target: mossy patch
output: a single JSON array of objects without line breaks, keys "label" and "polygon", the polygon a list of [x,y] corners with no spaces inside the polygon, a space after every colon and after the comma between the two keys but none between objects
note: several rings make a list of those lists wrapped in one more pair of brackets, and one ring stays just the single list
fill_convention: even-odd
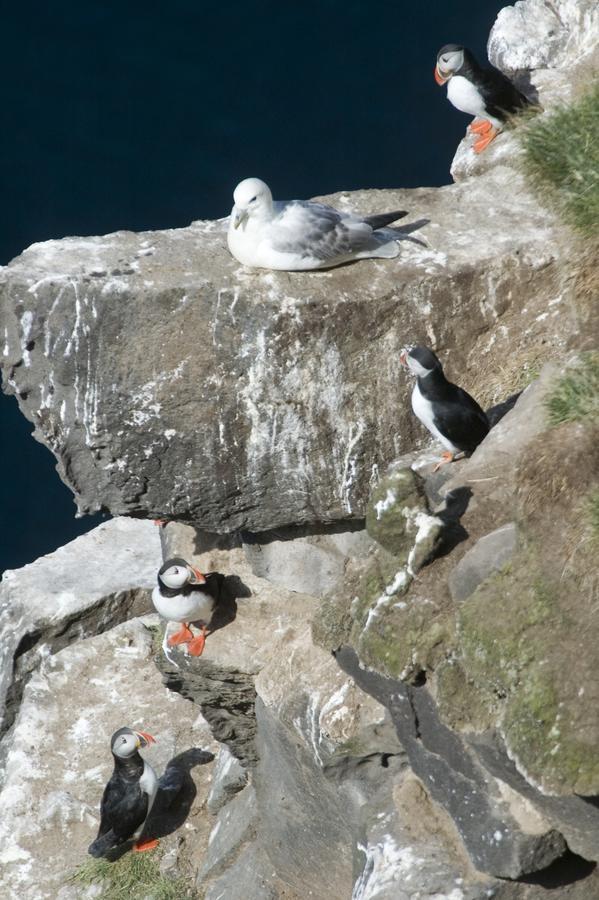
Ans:
[{"label": "mossy patch", "polygon": [[402,598],[392,598],[389,606],[382,608],[379,615],[372,619],[369,625],[355,636],[355,645],[361,659],[368,665],[392,677],[397,677],[409,683],[420,675],[422,671],[433,668],[447,652],[452,643],[452,623],[447,617],[439,615],[433,604],[418,602],[412,596],[398,608],[395,604]]},{"label": "mossy patch", "polygon": [[599,231],[599,82],[596,82],[588,93],[549,114],[530,120],[520,132],[525,153],[524,160],[525,169],[530,180],[544,197],[548,197],[572,226],[585,236],[596,235]]},{"label": "mossy patch", "polygon": [[588,352],[581,355],[570,369],[558,382],[546,402],[549,422],[553,427],[567,422],[586,421],[599,422],[599,352]]},{"label": "mossy patch", "polygon": [[454,730],[460,731],[464,730],[482,732],[492,726],[493,721],[483,695],[478,689],[477,685],[468,680],[463,667],[459,661],[454,659],[445,659],[435,670],[436,698],[440,714],[447,726]]},{"label": "mossy patch", "polygon": [[130,900],[134,897],[152,900],[199,900],[200,894],[182,878],[171,879],[161,874],[159,866],[159,856],[154,852],[137,853],[128,852],[114,862],[104,859],[91,859],[76,870],[68,879],[69,883],[85,888],[94,885],[99,885],[102,891],[98,900]]},{"label": "mossy patch", "polygon": [[[486,707],[489,725],[498,722],[510,752],[527,774],[551,792],[597,793],[599,789],[599,748],[595,739],[595,719],[579,688],[572,653],[581,646],[579,622],[568,605],[569,592],[559,580],[554,580],[543,562],[540,548],[529,545],[513,561],[510,571],[498,574],[483,584],[460,608],[458,626],[464,678],[460,701],[463,707],[469,693]],[[594,671],[597,660],[586,659],[586,671]],[[449,692],[446,687],[440,698],[441,705],[447,702]],[[446,713],[456,715],[454,699]],[[593,648],[595,643],[591,633],[588,644]]]},{"label": "mossy patch", "polygon": [[402,468],[383,477],[370,497],[366,515],[366,527],[370,536],[389,552],[400,558],[406,558],[413,545],[414,528],[412,515],[420,511],[427,513],[428,509],[420,478],[409,468]]}]

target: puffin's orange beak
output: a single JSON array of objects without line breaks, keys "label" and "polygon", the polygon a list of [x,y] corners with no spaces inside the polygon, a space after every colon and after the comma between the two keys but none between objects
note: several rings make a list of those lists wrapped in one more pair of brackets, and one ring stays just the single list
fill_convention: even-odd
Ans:
[{"label": "puffin's orange beak", "polygon": [[205,584],[206,580],[205,576],[196,568],[189,566],[190,573],[194,576],[194,581],[191,583],[198,584]]},{"label": "puffin's orange beak", "polygon": [[400,354],[399,358],[402,365],[407,367],[407,354],[405,350],[402,350]]},{"label": "puffin's orange beak", "polygon": [[138,737],[143,742],[142,746],[147,746],[153,743],[156,743],[156,739],[153,736],[146,732],[140,731],[136,731],[135,733]]},{"label": "puffin's orange beak", "polygon": [[439,68],[438,63],[435,67],[434,74],[435,80],[438,85],[442,85],[448,81],[448,77],[443,76]]}]

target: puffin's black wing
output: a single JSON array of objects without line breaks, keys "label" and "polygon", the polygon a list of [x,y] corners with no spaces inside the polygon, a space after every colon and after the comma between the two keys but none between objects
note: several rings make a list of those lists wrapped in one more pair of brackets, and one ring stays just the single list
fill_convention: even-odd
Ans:
[{"label": "puffin's black wing", "polygon": [[460,450],[466,452],[472,452],[482,441],[489,431],[489,423],[485,413],[474,399],[465,390],[453,385],[452,397],[440,401],[434,400],[433,413],[435,424],[442,434],[446,437]]},{"label": "puffin's black wing", "polygon": [[148,795],[141,790],[139,783],[126,782],[117,775],[113,775],[105,789],[101,805],[101,819],[98,837],[112,828],[118,843],[128,840],[144,822],[148,811]]},{"label": "puffin's black wing", "polygon": [[528,98],[520,92],[508,78],[495,68],[479,69],[478,75],[480,90],[487,112],[496,118],[503,120],[510,114],[514,113],[530,104]]}]

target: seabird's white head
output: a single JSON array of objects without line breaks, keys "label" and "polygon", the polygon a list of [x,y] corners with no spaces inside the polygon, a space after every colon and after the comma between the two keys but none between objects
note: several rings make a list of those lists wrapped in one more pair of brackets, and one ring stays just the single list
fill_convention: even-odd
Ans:
[{"label": "seabird's white head", "polygon": [[197,585],[206,583],[206,578],[200,571],[189,564],[183,558],[173,558],[166,561],[158,572],[158,584],[160,589],[165,588],[171,591],[178,591],[182,589],[187,585]]},{"label": "seabird's white head", "polygon": [[233,227],[237,229],[241,226],[246,227],[248,221],[252,218],[264,220],[272,217],[273,205],[272,194],[267,184],[258,178],[247,178],[238,184],[233,194],[234,206],[231,214]]},{"label": "seabird's white head", "polygon": [[443,371],[440,361],[432,351],[425,347],[416,347],[404,348],[400,354],[400,363],[409,370],[411,374],[420,377],[425,377],[436,369]]},{"label": "seabird's white head", "polygon": [[123,727],[115,732],[112,736],[111,741],[111,751],[117,758],[126,759],[134,755],[140,748],[144,748],[156,742],[155,738],[147,732],[140,731],[136,731],[128,727]]},{"label": "seabird's white head", "polygon": [[453,75],[460,71],[464,63],[464,49],[461,45],[449,44],[442,47],[437,56],[437,61],[435,69],[435,79],[439,85],[446,83]]}]

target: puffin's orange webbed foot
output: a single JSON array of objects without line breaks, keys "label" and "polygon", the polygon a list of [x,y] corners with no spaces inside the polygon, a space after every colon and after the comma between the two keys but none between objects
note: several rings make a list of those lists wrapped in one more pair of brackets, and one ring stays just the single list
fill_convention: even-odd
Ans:
[{"label": "puffin's orange webbed foot", "polygon": [[433,472],[437,472],[442,466],[452,462],[454,459],[454,455],[449,451],[445,451],[442,455],[440,461],[434,466]]},{"label": "puffin's orange webbed foot", "polygon": [[468,127],[468,131],[471,133],[483,135],[487,134],[492,128],[492,123],[488,120],[483,119],[478,121],[473,121]]},{"label": "puffin's orange webbed foot", "polygon": [[165,527],[167,523],[167,520],[161,519],[154,519],[153,522],[154,525],[160,527]]},{"label": "puffin's orange webbed foot", "polygon": [[193,633],[187,624],[183,624],[182,628],[168,638],[167,642],[168,646],[175,646],[193,641],[194,637]]},{"label": "puffin's orange webbed foot", "polygon": [[159,844],[159,839],[148,839],[143,841],[139,841],[134,844],[133,849],[136,852],[143,852],[155,849]]},{"label": "puffin's orange webbed foot", "polygon": [[202,633],[193,639],[188,645],[188,652],[190,656],[199,657],[203,652],[207,634],[207,630],[206,626],[202,626]]},{"label": "puffin's orange webbed foot", "polygon": [[477,154],[482,152],[496,137],[499,133],[497,129],[492,127],[489,131],[477,140],[473,145],[473,149]]}]

